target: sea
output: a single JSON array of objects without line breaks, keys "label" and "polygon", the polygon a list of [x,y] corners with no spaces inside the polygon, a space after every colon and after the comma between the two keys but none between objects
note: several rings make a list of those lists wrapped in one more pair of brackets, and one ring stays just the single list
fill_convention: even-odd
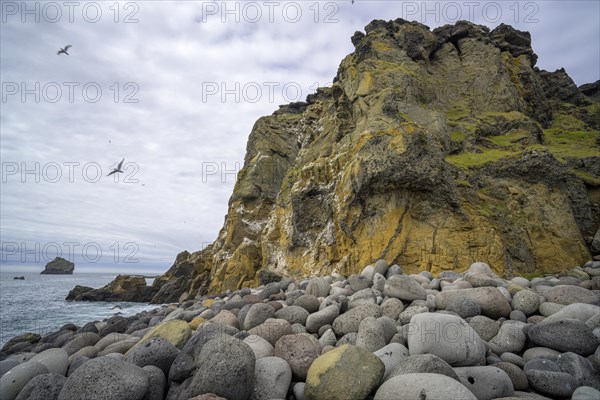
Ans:
[{"label": "sea", "polygon": [[[8,272],[1,271],[0,276],[0,347],[14,336],[29,332],[37,333],[42,336],[57,330],[67,323],[73,323],[77,326],[81,326],[88,322],[100,320],[116,315],[130,316],[144,310],[150,310],[160,306],[155,304],[122,302],[77,302],[64,300],[69,291],[77,285],[99,288],[112,281],[117,275],[104,273],[75,273],[71,275],[42,275],[38,273]],[[15,280],[14,276],[24,276],[25,280]],[[147,279],[147,283],[151,284],[154,279]]]}]

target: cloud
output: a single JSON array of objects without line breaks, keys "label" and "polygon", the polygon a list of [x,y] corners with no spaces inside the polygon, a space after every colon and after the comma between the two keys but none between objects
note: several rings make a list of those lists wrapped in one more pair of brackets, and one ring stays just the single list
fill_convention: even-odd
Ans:
[{"label": "cloud", "polygon": [[[28,7],[38,6],[39,15],[23,14],[23,2],[2,1],[1,65],[3,93],[0,127],[3,177],[0,201],[3,268],[8,264],[35,265],[33,252],[22,262],[23,250],[41,253],[56,243],[66,252],[66,243],[78,242],[74,261],[83,268],[120,268],[124,270],[167,270],[179,250],[196,250],[215,239],[221,227],[235,180],[232,172],[243,165],[247,138],[257,117],[273,113],[280,104],[303,99],[318,86],[331,82],[343,57],[353,50],[350,37],[373,19],[417,19],[433,28],[450,21],[449,3],[399,2],[358,0],[338,2],[280,2],[277,7],[265,2],[77,2],[71,23],[65,2],[52,2],[62,9],[62,18],[54,23],[45,2],[28,2]],[[531,32],[541,68],[554,69],[564,66],[578,84],[598,80],[598,2],[536,2],[533,9],[510,10],[511,3],[499,2],[502,16],[497,20],[481,12],[489,2],[480,3],[472,18],[493,28],[502,21]],[[124,157],[127,171],[116,180],[105,175]],[[93,256],[82,251],[86,244],[91,252],[94,243],[103,251],[100,261],[88,262]],[[71,43],[70,56],[56,56],[57,49]],[[124,257],[131,252],[134,245],[136,265],[124,263]],[[468,17],[466,3],[456,2],[463,17]],[[90,22],[99,6],[102,12],[98,22]],[[53,182],[57,168],[62,178]]]}]

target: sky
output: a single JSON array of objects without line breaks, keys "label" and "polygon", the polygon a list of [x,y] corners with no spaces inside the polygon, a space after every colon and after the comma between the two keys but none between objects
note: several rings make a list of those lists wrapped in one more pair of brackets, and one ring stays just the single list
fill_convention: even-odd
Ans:
[{"label": "sky", "polygon": [[[494,27],[503,22],[532,33],[534,51],[539,55],[538,67],[552,71],[564,67],[578,85],[600,79],[600,6],[598,1],[459,1],[455,2],[391,1],[148,1],[1,1],[0,66],[2,97],[0,104],[0,159],[2,167],[0,198],[1,271],[38,271],[58,255],[75,262],[77,271],[156,273],[168,270],[180,250],[198,251],[214,240],[223,224],[237,172],[242,168],[248,135],[255,121],[286,103],[304,100],[307,95],[331,82],[342,59],[354,50],[349,37],[374,19],[403,19],[419,21],[433,28],[462,19]],[[122,173],[106,176],[123,159]],[[68,56],[56,52],[69,43]]]}]

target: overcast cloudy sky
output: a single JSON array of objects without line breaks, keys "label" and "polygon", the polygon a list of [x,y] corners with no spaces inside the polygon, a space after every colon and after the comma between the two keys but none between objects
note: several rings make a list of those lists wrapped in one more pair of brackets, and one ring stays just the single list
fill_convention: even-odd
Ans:
[{"label": "overcast cloudy sky", "polygon": [[[3,2],[0,38],[2,95],[0,119],[2,176],[1,207],[2,272],[35,266],[36,271],[59,253],[76,262],[77,271],[162,272],[171,265],[177,252],[198,250],[215,239],[223,221],[237,172],[242,166],[247,138],[255,120],[276,110],[280,104],[301,100],[332,80],[343,57],[354,50],[349,38],[373,19],[409,18],[433,27],[465,19],[493,27],[503,22],[531,32],[540,68],[553,70],[564,67],[578,85],[600,79],[599,1],[483,2],[334,1],[222,2],[181,1]],[[124,158],[123,174],[107,177],[108,171]],[[69,55],[56,55],[58,49],[70,43]]]}]

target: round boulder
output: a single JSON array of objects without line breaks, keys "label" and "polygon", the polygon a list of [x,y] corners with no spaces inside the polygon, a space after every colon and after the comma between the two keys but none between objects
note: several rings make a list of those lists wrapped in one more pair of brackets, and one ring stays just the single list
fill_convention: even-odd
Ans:
[{"label": "round boulder", "polygon": [[485,355],[486,349],[485,343],[468,323],[459,317],[453,315],[437,313],[423,313],[412,316],[407,343],[411,355],[418,354],[434,354],[453,366],[466,366],[475,365]]},{"label": "round boulder", "polygon": [[456,380],[444,375],[428,373],[413,373],[396,376],[388,380],[380,386],[375,395],[374,400],[411,400],[416,399],[439,400],[455,399],[468,400],[477,400],[474,394],[462,384]]},{"label": "round boulder", "polygon": [[179,350],[168,341],[161,337],[154,337],[137,346],[128,353],[125,360],[140,367],[151,365],[161,369],[165,376],[169,376],[169,371],[173,362],[179,353]]},{"label": "round boulder", "polygon": [[389,297],[393,297],[402,300],[410,301],[417,300],[426,300],[427,294],[424,288],[413,278],[405,275],[395,275],[388,279],[384,287],[384,294]]},{"label": "round boulder", "polygon": [[309,368],[313,362],[320,354],[320,343],[310,334],[301,333],[297,334],[287,335],[280,338],[275,345],[274,355],[284,360],[290,365],[293,376],[296,381],[305,381]]},{"label": "round boulder", "polygon": [[315,360],[308,371],[304,393],[306,400],[318,400],[322,399],[335,400],[363,400],[378,385],[384,373],[384,364],[379,358],[369,351],[353,345],[343,345],[326,353]]},{"label": "round boulder", "polygon": [[142,368],[110,357],[99,357],[86,362],[74,371],[67,379],[59,396],[59,400],[102,400],[119,399],[142,400],[146,394],[149,384],[147,375]]},{"label": "round boulder", "polygon": [[14,367],[0,378],[0,399],[5,400],[14,400],[20,392],[30,380],[39,375],[48,374],[48,369],[42,364],[38,362],[33,362],[29,361]]},{"label": "round boulder", "polygon": [[196,360],[197,370],[185,392],[186,399],[203,394],[212,393],[226,398],[230,400],[247,400],[250,395],[254,378],[255,364],[255,357],[251,348],[241,340],[226,335],[222,335],[207,342],[202,348]]},{"label": "round boulder", "polygon": [[266,357],[256,361],[253,387],[250,400],[260,400],[285,399],[292,379],[292,372],[287,362],[281,358],[275,357]]},{"label": "round boulder", "polygon": [[46,400],[57,399],[67,379],[62,375],[51,373],[49,374],[45,374],[39,375],[31,379],[20,392],[16,399],[17,400]]}]

